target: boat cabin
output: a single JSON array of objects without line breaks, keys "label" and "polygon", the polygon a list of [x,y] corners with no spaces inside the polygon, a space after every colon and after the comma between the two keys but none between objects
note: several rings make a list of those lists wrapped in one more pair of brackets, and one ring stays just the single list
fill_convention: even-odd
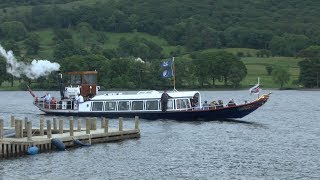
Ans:
[{"label": "boat cabin", "polygon": [[70,98],[74,98],[79,92],[83,97],[87,98],[91,98],[95,96],[98,92],[99,88],[99,86],[97,86],[97,71],[81,71],[77,72],[67,72],[66,75],[68,75],[68,82],[69,86],[65,88],[65,95]]},{"label": "boat cabin", "polygon": [[[155,91],[140,91],[136,94],[110,93],[96,96],[89,101],[87,101],[79,105],[79,111],[84,112],[125,112],[130,111],[128,112],[137,111],[161,111],[161,104],[160,100],[162,93]],[[191,110],[196,108],[200,108],[200,104],[201,100],[200,93],[196,91],[189,91],[187,92],[175,92],[167,93],[172,97],[168,101],[167,107],[167,111],[176,110]]]},{"label": "boat cabin", "polygon": [[[60,110],[72,110],[82,112],[124,112],[147,111],[145,112],[154,111],[161,111],[161,103],[160,101],[162,93],[155,91],[140,91],[136,94],[110,93],[105,94],[101,95],[97,95],[89,100],[86,101],[78,105],[75,101],[69,100],[63,100],[59,102],[55,103],[50,103],[37,104],[45,109]],[[201,109],[200,104],[201,100],[200,93],[196,91],[188,91],[184,92],[174,92],[168,93],[172,98],[169,99],[167,105],[167,111],[183,111],[190,110]]]}]

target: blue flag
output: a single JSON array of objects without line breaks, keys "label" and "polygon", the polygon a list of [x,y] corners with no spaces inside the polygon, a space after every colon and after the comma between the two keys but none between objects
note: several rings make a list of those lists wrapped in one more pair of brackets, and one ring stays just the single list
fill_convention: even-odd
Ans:
[{"label": "blue flag", "polygon": [[169,59],[167,60],[163,62],[162,62],[160,66],[163,68],[168,68],[172,66],[173,62],[173,60],[171,59]]},{"label": "blue flag", "polygon": [[173,76],[173,71],[170,67],[169,69],[165,69],[161,74],[161,77],[164,78],[168,78]]}]

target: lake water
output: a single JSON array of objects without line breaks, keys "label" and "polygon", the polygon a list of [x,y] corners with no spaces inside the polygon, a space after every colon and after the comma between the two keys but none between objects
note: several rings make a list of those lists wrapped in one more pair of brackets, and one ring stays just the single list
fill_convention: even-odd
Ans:
[{"label": "lake water", "polygon": [[[261,108],[239,121],[229,121],[181,122],[170,120],[140,120],[141,138],[104,144],[96,144],[90,147],[72,149],[62,152],[43,153],[33,156],[25,156],[17,158],[0,160],[0,179],[320,179],[320,91],[273,91],[270,100]],[[10,113],[20,118],[28,117],[32,121],[34,126],[38,125],[41,112],[32,105],[32,99],[28,92],[20,91],[16,92],[0,92],[0,117],[6,120],[5,125],[9,126]],[[226,102],[233,97],[237,103],[255,99],[246,91],[203,91],[204,100],[222,99]],[[125,119],[124,127],[134,127],[133,119]],[[117,120],[110,120],[111,126],[116,126]],[[50,92],[54,96],[58,96],[58,92]],[[40,96],[45,92],[36,92]]]}]

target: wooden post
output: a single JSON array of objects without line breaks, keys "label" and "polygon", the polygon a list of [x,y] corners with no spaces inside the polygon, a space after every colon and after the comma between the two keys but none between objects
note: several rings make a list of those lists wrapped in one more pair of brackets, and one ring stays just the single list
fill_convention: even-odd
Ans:
[{"label": "wooden post", "polygon": [[26,116],[24,120],[25,125],[24,126],[26,131],[27,127],[27,123],[28,119]]},{"label": "wooden post", "polygon": [[90,134],[91,124],[91,119],[90,118],[86,118],[86,134]]},{"label": "wooden post", "polygon": [[139,116],[135,116],[135,129],[139,129]]},{"label": "wooden post", "polygon": [[79,118],[78,117],[77,124],[78,125],[77,130],[79,132],[81,132],[81,119]]},{"label": "wooden post", "polygon": [[74,123],[72,115],[69,122],[69,126],[70,130],[69,133],[70,131],[70,136],[74,136]]},{"label": "wooden post", "polygon": [[20,120],[19,122],[20,126],[19,124],[20,131],[19,129],[20,133],[20,138],[23,138],[23,120]]},{"label": "wooden post", "polygon": [[51,126],[51,121],[49,120],[47,120],[47,138],[51,139],[50,138],[52,137]]},{"label": "wooden post", "polygon": [[101,128],[104,128],[105,127],[104,122],[105,122],[104,119],[106,118],[102,117],[101,118]]},{"label": "wooden post", "polygon": [[96,130],[97,117],[93,117],[95,118],[92,118],[91,124],[92,122],[91,126],[91,130]]},{"label": "wooden post", "polygon": [[103,117],[101,119],[101,128],[105,128],[105,126],[106,124],[105,125],[106,121],[105,122],[106,118],[104,117]]},{"label": "wooden post", "polygon": [[11,115],[11,127],[15,127],[15,119],[13,115]]},{"label": "wooden post", "polygon": [[16,138],[20,138],[21,133],[20,130],[22,128],[19,127],[20,125],[19,121],[21,120],[15,120],[15,124],[14,122],[15,126],[15,136]]},{"label": "wooden post", "polygon": [[104,118],[104,133],[108,133],[108,119]]},{"label": "wooden post", "polygon": [[27,128],[26,126],[27,133],[27,140],[30,141],[32,140],[32,122],[31,121],[27,121]]},{"label": "wooden post", "polygon": [[40,117],[40,136],[43,136],[44,134],[44,121],[43,117]]},{"label": "wooden post", "polygon": [[60,118],[59,121],[59,134],[63,134],[63,119]]},{"label": "wooden post", "polygon": [[57,120],[55,116],[53,119],[53,129],[56,133],[57,129]]},{"label": "wooden post", "polygon": [[1,143],[0,148],[0,160],[3,156],[3,153],[2,148],[3,150],[2,145]]},{"label": "wooden post", "polygon": [[[4,133],[4,120],[2,119],[0,119],[0,139],[3,139]],[[2,146],[2,144],[0,144],[1,148]],[[0,152],[1,154],[1,149]]]},{"label": "wooden post", "polygon": [[7,157],[7,144],[3,144],[3,156],[6,157]]},{"label": "wooden post", "polygon": [[119,117],[119,131],[123,131],[123,117]]}]

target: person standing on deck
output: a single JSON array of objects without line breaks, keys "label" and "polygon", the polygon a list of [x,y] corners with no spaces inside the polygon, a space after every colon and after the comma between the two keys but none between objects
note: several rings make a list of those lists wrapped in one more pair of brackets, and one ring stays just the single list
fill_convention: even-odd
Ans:
[{"label": "person standing on deck", "polygon": [[79,105],[80,104],[84,102],[84,98],[83,97],[79,92],[78,95],[75,99],[77,102],[78,107]]},{"label": "person standing on deck", "polygon": [[171,98],[173,98],[167,94],[166,90],[164,90],[163,94],[161,96],[161,106],[162,112],[166,112],[167,108],[168,99]]},{"label": "person standing on deck", "polygon": [[43,98],[46,103],[49,103],[51,98],[51,95],[47,92],[44,96],[40,97]]}]

